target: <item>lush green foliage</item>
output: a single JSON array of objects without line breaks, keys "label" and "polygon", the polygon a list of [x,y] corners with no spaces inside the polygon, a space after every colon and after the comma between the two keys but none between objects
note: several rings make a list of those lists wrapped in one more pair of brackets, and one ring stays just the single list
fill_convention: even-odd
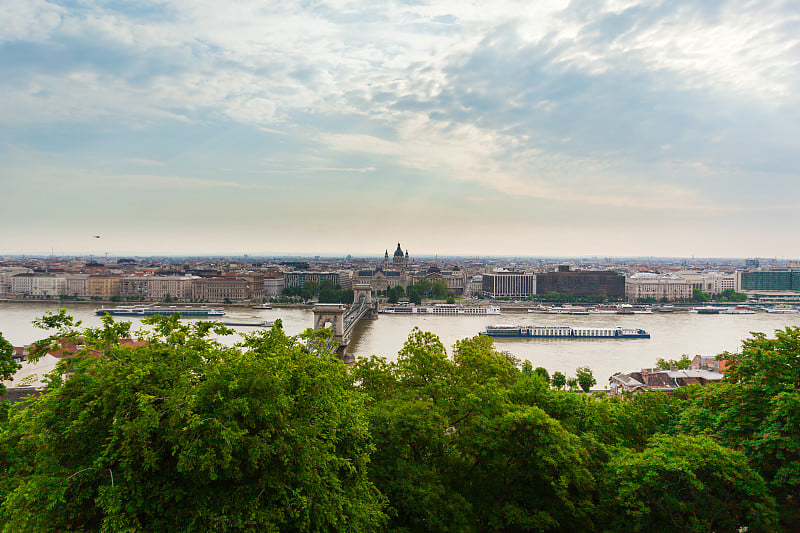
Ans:
[{"label": "lush green foliage", "polygon": [[436,280],[432,282],[422,279],[411,285],[406,288],[406,294],[410,302],[419,305],[424,298],[440,299],[444,299],[452,295],[452,293],[443,280]]},{"label": "lush green foliage", "polygon": [[247,336],[242,344],[228,348],[214,339],[229,330],[212,324],[183,325],[174,317],[155,317],[141,347],[120,347],[118,339],[130,335],[130,324],[106,318],[101,328],[83,328],[62,312],[37,321],[54,333],[37,345],[38,354],[68,338],[88,353],[63,360],[44,394],[16,409],[4,410],[0,430],[0,525],[4,531],[459,531],[756,531],[797,530],[800,523],[800,328],[788,328],[773,339],[757,333],[744,342],[741,354],[724,354],[732,368],[721,386],[682,389],[674,394],[642,393],[624,398],[585,393],[595,384],[591,369],[582,366],[571,377],[520,361],[495,349],[489,336],[458,341],[450,353],[435,335],[414,329],[395,360],[362,357],[349,369],[330,354],[330,341],[323,333],[287,337],[280,326]]},{"label": "lush green foliage", "polygon": [[[0,381],[11,379],[20,366],[13,358],[13,347],[3,336],[0,332]],[[2,397],[6,390],[4,385],[0,382],[0,397]]]},{"label": "lush green foliage", "polygon": [[[353,390],[347,367],[332,356],[311,354],[298,339],[287,338],[279,328],[249,336],[241,348],[226,348],[210,338],[210,324],[181,325],[175,317],[155,317],[145,347],[124,348],[96,341],[115,335],[109,328],[82,331],[87,347],[104,350],[104,358],[79,356],[63,360],[48,390],[38,399],[12,415],[0,433],[0,467],[2,471],[0,519],[5,531],[244,531],[375,530],[383,523],[382,498],[365,475],[372,446],[361,395]],[[214,327],[215,334],[226,334],[225,328]]]},{"label": "lush green foliage", "polygon": [[311,300],[312,298],[317,297],[320,303],[340,303],[349,304],[353,302],[354,294],[353,289],[344,289],[340,286],[335,284],[331,280],[325,279],[319,282],[313,281],[306,281],[302,287],[285,287],[282,292],[283,296],[294,297],[298,297],[305,301]]},{"label": "lush green foliage", "polygon": [[742,526],[748,524],[748,531],[766,531],[774,529],[776,521],[773,509],[774,505],[763,479],[751,468],[743,454],[723,447],[706,436],[693,437],[682,435],[672,437],[662,436],[653,438],[648,448],[640,452],[623,450],[609,462],[601,494],[603,510],[613,531],[650,532],[674,532],[739,531]]},{"label": "lush green foliage", "polygon": [[669,370],[673,367],[680,369],[688,369],[691,363],[691,359],[687,355],[683,354],[680,360],[676,360],[672,359],[667,360],[662,358],[658,358],[656,365],[659,369],[665,370]]},{"label": "lush green foliage", "polygon": [[385,294],[389,302],[390,303],[394,304],[398,303],[399,299],[405,296],[405,291],[401,285],[397,285],[392,287],[391,286],[386,289]]}]

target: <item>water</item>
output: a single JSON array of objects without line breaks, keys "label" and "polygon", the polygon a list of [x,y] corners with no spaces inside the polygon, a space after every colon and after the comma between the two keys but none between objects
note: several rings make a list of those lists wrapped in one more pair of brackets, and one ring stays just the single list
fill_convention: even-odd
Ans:
[{"label": "water", "polygon": [[[489,324],[523,324],[607,327],[640,327],[651,333],[651,339],[531,339],[515,338],[495,339],[495,346],[537,366],[544,366],[551,374],[557,370],[571,377],[579,366],[590,366],[600,386],[606,385],[609,376],[617,372],[629,372],[653,366],[658,358],[678,359],[683,355],[715,355],[724,351],[739,351],[742,341],[752,332],[762,332],[771,336],[775,330],[790,326],[800,326],[800,315],[778,315],[763,313],[752,315],[701,315],[689,313],[654,313],[650,315],[558,315],[505,312],[501,315],[474,316],[379,315],[377,319],[364,319],[357,327],[348,351],[355,356],[380,355],[393,360],[414,327],[437,334],[450,352],[456,340],[475,336]],[[56,311],[60,304],[0,302],[0,333],[14,345],[28,344],[45,336],[45,332],[34,327],[30,322],[48,311]],[[282,309],[261,310],[231,307],[226,309],[226,320],[257,321],[282,319],[285,331],[292,336],[312,326],[313,316],[309,309]],[[98,305],[68,304],[63,306],[86,326],[99,326],[102,320],[93,313]],[[131,317],[119,317],[133,322],[135,331],[141,320]],[[233,327],[238,332],[254,331],[259,328]],[[223,341],[230,344],[240,339],[230,338]]]}]

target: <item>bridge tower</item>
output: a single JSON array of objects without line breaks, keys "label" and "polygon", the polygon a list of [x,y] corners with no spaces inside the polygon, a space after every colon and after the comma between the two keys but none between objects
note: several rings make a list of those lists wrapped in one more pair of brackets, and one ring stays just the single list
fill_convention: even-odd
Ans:
[{"label": "bridge tower", "polygon": [[344,321],[345,305],[341,304],[326,304],[316,304],[313,309],[314,319],[314,330],[320,330],[326,328],[330,328],[334,339],[341,345],[346,345]]},{"label": "bridge tower", "polygon": [[360,305],[363,298],[365,304],[372,307],[372,287],[368,284],[353,284],[354,298],[353,305],[356,306]]},{"label": "bridge tower", "polygon": [[363,317],[368,316],[372,317],[377,316],[377,301],[373,302],[371,295],[371,285],[354,285],[354,303],[348,308],[342,304],[316,304],[313,309],[314,319],[314,330],[320,330],[326,328],[330,328],[337,347],[337,356],[346,362],[353,360],[347,353],[347,348],[350,341],[351,334],[357,324]]}]

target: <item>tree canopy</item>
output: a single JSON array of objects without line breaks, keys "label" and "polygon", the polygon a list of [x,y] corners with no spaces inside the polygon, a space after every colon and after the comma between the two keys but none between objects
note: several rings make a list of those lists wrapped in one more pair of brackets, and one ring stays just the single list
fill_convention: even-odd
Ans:
[{"label": "tree canopy", "polygon": [[[365,475],[372,445],[366,421],[363,396],[354,390],[346,366],[330,354],[310,353],[300,339],[287,337],[280,328],[247,336],[241,347],[224,347],[209,335],[229,333],[224,327],[201,323],[183,324],[174,316],[149,319],[153,331],[144,334],[145,345],[126,348],[99,341],[115,335],[110,320],[103,329],[79,332],[86,341],[84,352],[62,360],[44,395],[11,415],[0,436],[0,466],[3,470],[0,517],[5,531],[244,531],[375,530],[383,523],[383,498]],[[89,349],[103,349],[103,357],[90,357]]]},{"label": "tree canopy", "polygon": [[[2,410],[0,421],[0,530],[5,531],[390,531],[394,532],[719,531],[797,531],[800,487],[800,328],[786,328],[771,338],[759,333],[744,341],[741,353],[723,355],[731,367],[722,385],[684,388],[670,395],[649,391],[625,397],[580,393],[595,384],[590,367],[577,368],[575,378],[547,370],[496,349],[491,338],[483,336],[460,340],[448,349],[435,334],[414,329],[395,358],[361,357],[350,368],[334,357],[330,337],[309,330],[300,336],[286,336],[279,320],[274,328],[247,335],[232,347],[219,341],[231,331],[218,323],[182,323],[177,316],[148,318],[147,330],[133,334],[130,324],[104,317],[102,327],[86,328],[61,311],[36,321],[52,333],[32,347],[33,357],[55,347],[72,346],[77,354],[62,359],[41,396]],[[10,346],[0,335],[0,354],[10,357]],[[122,344],[119,339],[133,335],[142,342]]]}]

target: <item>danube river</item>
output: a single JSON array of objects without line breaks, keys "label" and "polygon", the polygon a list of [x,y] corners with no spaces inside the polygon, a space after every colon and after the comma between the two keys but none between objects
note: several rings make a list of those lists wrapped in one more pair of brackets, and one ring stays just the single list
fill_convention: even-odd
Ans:
[{"label": "danube river", "polygon": [[[495,339],[495,346],[537,366],[544,366],[551,374],[557,370],[572,376],[577,367],[590,366],[600,386],[604,386],[609,376],[617,372],[629,372],[653,366],[658,358],[678,359],[683,355],[714,355],[724,351],[737,351],[750,332],[762,332],[772,336],[774,330],[790,326],[800,326],[800,315],[779,315],[760,312],[753,315],[701,315],[683,312],[642,315],[556,315],[510,312],[503,311],[502,315],[468,316],[381,315],[376,319],[365,319],[357,328],[348,351],[355,356],[379,355],[394,360],[414,326],[438,335],[450,353],[453,345],[457,340],[470,337],[492,324],[523,324],[610,327],[618,326],[643,328],[651,334],[651,339]],[[28,344],[48,334],[32,325],[32,320],[58,308],[58,304],[0,302],[0,333],[14,345]],[[256,310],[238,307],[226,308],[226,320],[256,321],[282,319],[287,334],[297,334],[312,326],[313,316],[309,309],[286,309]],[[72,304],[65,306],[68,312],[88,326],[98,326],[101,320],[95,314],[96,305]],[[257,328],[233,327],[237,331],[252,331]],[[139,319],[126,317],[117,319],[131,320],[137,328]]]}]

